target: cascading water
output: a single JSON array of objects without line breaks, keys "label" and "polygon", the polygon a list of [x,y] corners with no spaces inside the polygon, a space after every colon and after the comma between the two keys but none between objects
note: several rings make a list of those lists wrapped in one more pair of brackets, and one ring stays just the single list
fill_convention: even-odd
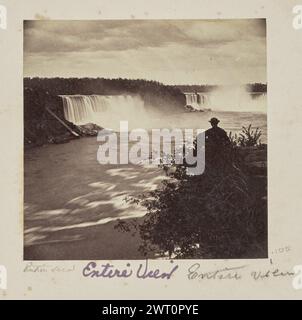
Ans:
[{"label": "cascading water", "polygon": [[197,110],[201,110],[205,108],[209,108],[210,106],[210,100],[208,95],[201,93],[185,93],[186,101],[186,106],[189,106]]},{"label": "cascading water", "polygon": [[196,108],[200,107],[198,105],[197,98],[197,94],[193,93],[185,93],[186,99],[186,105],[189,106],[193,106],[191,107]]},{"label": "cascading water", "polygon": [[119,121],[124,120],[132,121],[134,117],[136,120],[145,115],[144,101],[138,96],[122,95],[78,95],[62,95],[64,112],[65,119],[77,125],[92,123],[108,128],[114,129],[119,126]]}]

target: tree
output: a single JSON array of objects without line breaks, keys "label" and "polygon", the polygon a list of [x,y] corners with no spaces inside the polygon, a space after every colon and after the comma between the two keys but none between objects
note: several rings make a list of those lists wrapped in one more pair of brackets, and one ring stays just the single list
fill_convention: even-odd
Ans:
[{"label": "tree", "polygon": [[[157,190],[130,200],[135,203],[139,203],[147,208],[147,214],[144,218],[142,223],[120,221],[116,228],[128,232],[135,230],[139,233],[142,240],[140,250],[146,255],[153,251],[160,253],[168,252],[170,256],[177,258],[238,258],[258,256],[266,256],[266,202],[261,200],[262,194],[258,194],[253,191],[253,179],[245,170],[244,165],[236,152],[238,147],[233,143],[232,156],[223,159],[228,163],[222,168],[207,166],[204,174],[197,176],[186,176],[184,166],[177,165],[175,172],[171,175],[171,179],[165,180]],[[258,139],[254,140],[254,146],[258,145]]]}]

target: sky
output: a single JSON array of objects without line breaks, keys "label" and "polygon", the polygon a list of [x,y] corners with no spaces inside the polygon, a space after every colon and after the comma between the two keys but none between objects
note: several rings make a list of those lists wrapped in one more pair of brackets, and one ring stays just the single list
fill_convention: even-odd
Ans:
[{"label": "sky", "polygon": [[237,20],[97,20],[83,21],[29,20],[24,22],[24,77],[91,77],[145,79],[158,81],[167,84],[243,84],[257,82],[266,83],[266,26],[265,19],[249,19]]}]

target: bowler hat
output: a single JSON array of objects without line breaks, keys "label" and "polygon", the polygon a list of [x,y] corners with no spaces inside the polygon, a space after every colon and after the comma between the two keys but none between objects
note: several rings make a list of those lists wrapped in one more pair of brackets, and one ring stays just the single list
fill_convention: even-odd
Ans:
[{"label": "bowler hat", "polygon": [[219,120],[215,117],[211,118],[209,121],[212,125],[212,123],[217,124],[221,121]]}]

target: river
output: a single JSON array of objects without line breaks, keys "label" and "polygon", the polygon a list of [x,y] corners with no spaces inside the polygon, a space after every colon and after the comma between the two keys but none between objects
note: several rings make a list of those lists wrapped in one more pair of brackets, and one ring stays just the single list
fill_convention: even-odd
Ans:
[{"label": "river", "polygon": [[[138,194],[155,189],[165,176],[162,170],[153,165],[102,165],[97,162],[97,152],[99,145],[95,136],[71,141],[65,144],[47,145],[25,150],[24,157],[24,214],[25,260],[35,260],[130,259],[138,259],[144,257],[138,252],[139,240],[138,236],[122,233],[114,228],[117,219],[142,218],[146,212],[144,208],[124,202],[125,197]],[[214,115],[221,120],[220,124],[226,131],[239,132],[242,126],[248,126],[251,122],[254,127],[259,127],[262,131],[262,142],[267,143],[266,113],[237,112],[200,112],[167,115],[158,119],[156,128],[166,127],[191,128],[209,128],[208,120]]]}]

